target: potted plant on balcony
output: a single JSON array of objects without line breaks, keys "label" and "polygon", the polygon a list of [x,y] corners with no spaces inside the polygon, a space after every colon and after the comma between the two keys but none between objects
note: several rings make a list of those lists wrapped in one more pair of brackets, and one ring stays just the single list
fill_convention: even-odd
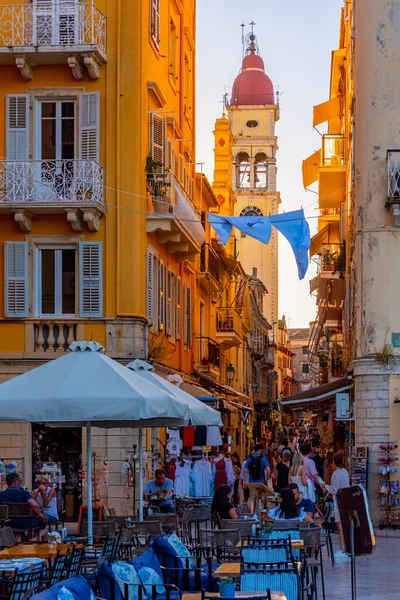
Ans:
[{"label": "potted plant on balcony", "polygon": [[146,159],[146,164],[145,168],[147,184],[147,190],[151,197],[154,212],[161,213],[172,213],[172,208],[167,197],[169,189],[171,186],[168,176],[170,172],[170,169],[164,167],[162,162],[154,160],[150,153]]},{"label": "potted plant on balcony", "polygon": [[324,272],[328,272],[332,271],[332,267],[334,258],[334,254],[332,252],[330,247],[324,247],[322,251],[322,269]]},{"label": "potted plant on balcony", "polygon": [[344,279],[344,275],[346,267],[346,247],[344,242],[340,246],[340,252],[335,255],[334,266],[334,274],[338,272],[341,279]]}]

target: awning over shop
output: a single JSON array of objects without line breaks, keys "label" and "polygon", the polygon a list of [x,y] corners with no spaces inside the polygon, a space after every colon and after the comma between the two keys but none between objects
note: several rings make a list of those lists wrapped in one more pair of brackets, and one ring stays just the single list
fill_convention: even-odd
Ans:
[{"label": "awning over shop", "polygon": [[232,413],[237,414],[238,412],[238,410],[236,406],[234,406],[234,404],[229,402],[225,400],[222,400],[222,404],[225,409],[230,411]]},{"label": "awning over shop", "polygon": [[313,256],[317,254],[321,251],[321,247],[325,244],[332,243],[339,243],[339,221],[335,222],[331,222],[326,225],[314,235],[311,239],[310,252],[310,256]]},{"label": "awning over shop", "polygon": [[329,383],[315,387],[305,391],[285,397],[280,400],[280,404],[284,407],[288,407],[294,410],[313,406],[311,405],[332,401],[335,399],[336,394],[348,391],[353,386],[353,381],[351,377],[345,377]]},{"label": "awning over shop", "polygon": [[316,181],[318,180],[318,173],[321,162],[321,150],[318,150],[310,156],[303,161],[302,166],[303,182],[304,188],[308,187]]},{"label": "awning over shop", "polygon": [[198,386],[188,382],[184,381],[179,388],[196,398],[205,401],[209,402],[217,400],[217,396],[213,394],[209,391],[204,388]]},{"label": "awning over shop", "polygon": [[340,101],[339,97],[336,97],[318,105],[314,106],[313,115],[313,126],[315,127],[320,124],[335,118],[339,117],[340,113]]}]

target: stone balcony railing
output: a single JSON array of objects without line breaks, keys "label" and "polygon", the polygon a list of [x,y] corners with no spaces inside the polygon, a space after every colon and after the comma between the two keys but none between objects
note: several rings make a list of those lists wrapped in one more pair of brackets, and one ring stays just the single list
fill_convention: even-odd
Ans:
[{"label": "stone balcony railing", "polygon": [[77,325],[76,321],[68,321],[61,319],[39,322],[33,324],[33,352],[45,352],[52,353],[57,352],[61,353],[66,351],[71,343],[77,339]]}]

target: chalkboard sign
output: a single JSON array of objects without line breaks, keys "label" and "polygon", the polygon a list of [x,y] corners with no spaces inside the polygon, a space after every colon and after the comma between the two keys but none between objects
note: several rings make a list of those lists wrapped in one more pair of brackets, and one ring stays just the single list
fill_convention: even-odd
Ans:
[{"label": "chalkboard sign", "polygon": [[[88,506],[83,504],[80,508],[79,513],[77,529],[77,535],[81,534],[82,522],[88,522]],[[103,513],[103,506],[92,506],[93,514],[93,522],[102,521]]]}]

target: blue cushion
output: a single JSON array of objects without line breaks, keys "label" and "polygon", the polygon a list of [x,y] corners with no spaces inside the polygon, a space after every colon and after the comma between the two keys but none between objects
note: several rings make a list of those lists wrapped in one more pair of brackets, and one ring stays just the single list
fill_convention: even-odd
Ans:
[{"label": "blue cushion", "polygon": [[124,594],[125,585],[121,582],[125,582],[135,584],[128,587],[128,600],[138,600],[139,594],[139,585],[141,581],[137,572],[135,568],[131,564],[121,561],[117,561],[111,565],[113,574],[115,579],[121,580],[118,584],[120,588],[121,593]]},{"label": "blue cushion", "polygon": [[129,562],[139,571],[141,567],[148,567],[152,569],[157,572],[162,580],[162,572],[160,564],[154,551],[151,547],[145,552],[133,560]]},{"label": "blue cushion", "polygon": [[75,598],[71,591],[70,591],[64,586],[58,591],[57,596],[57,600],[75,600]]},{"label": "blue cushion", "polygon": [[188,549],[174,532],[170,534],[165,536],[157,536],[153,543],[152,547],[157,557],[164,554],[168,556],[177,557],[189,560],[181,560],[181,567],[193,566],[193,559],[192,555]]},{"label": "blue cushion", "polygon": [[70,578],[62,581],[53,586],[49,589],[43,592],[36,594],[31,597],[35,600],[58,600],[58,595],[64,586],[68,591],[72,593],[74,600],[91,600],[91,587],[81,575],[76,577]]},{"label": "blue cushion", "polygon": [[114,594],[115,600],[123,600],[123,595],[120,590],[119,586],[114,584],[115,577],[110,564],[106,561],[101,564],[97,570],[97,579],[99,590],[99,596],[102,598],[111,598],[112,589],[114,589]]},{"label": "blue cushion", "polygon": [[[153,592],[154,588],[157,594],[162,594],[166,593],[163,583],[162,577],[153,569],[149,567],[141,567],[138,571],[139,576],[142,584],[143,584],[146,595],[151,599]],[[157,586],[156,588],[153,586]]]}]

